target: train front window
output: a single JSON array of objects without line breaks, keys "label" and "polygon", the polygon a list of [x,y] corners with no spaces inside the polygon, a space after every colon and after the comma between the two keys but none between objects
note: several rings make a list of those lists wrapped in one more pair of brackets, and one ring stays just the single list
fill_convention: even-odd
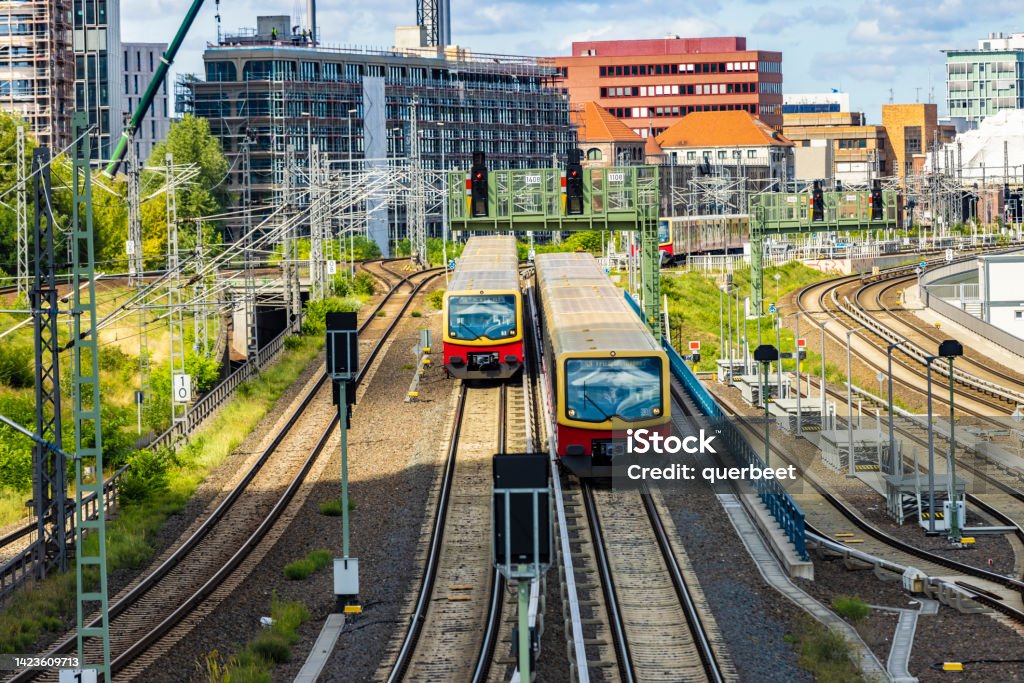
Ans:
[{"label": "train front window", "polygon": [[669,221],[659,221],[658,232],[658,239],[659,243],[666,243],[670,241]]},{"label": "train front window", "polygon": [[662,372],[661,359],[656,357],[635,358],[579,359],[568,359],[565,364],[566,414],[571,419],[587,422],[603,422],[615,417],[628,422],[654,418],[663,414],[662,397]]},{"label": "train front window", "polygon": [[514,295],[468,295],[468,296],[451,296],[448,301],[448,314],[449,336],[460,341],[471,341],[485,337],[496,341],[516,336],[516,308]]}]

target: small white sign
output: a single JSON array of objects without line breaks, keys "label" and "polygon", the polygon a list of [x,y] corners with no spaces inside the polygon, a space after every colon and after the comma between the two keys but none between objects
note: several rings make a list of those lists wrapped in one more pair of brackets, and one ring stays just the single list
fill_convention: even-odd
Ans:
[{"label": "small white sign", "polygon": [[858,196],[854,194],[848,194],[844,199],[848,202],[856,202],[858,198]]},{"label": "small white sign", "polygon": [[537,185],[541,184],[541,175],[524,175],[524,183],[528,185]]},{"label": "small white sign", "polygon": [[127,240],[126,243],[126,251],[127,255],[134,255],[136,252],[136,246],[134,240]]},{"label": "small white sign", "polygon": [[786,199],[787,203],[797,203],[797,197],[793,196],[787,196]]},{"label": "small white sign", "polygon": [[327,266],[327,274],[334,276],[337,272],[337,262],[331,260],[326,262]]},{"label": "small white sign", "polygon": [[945,260],[948,262],[952,262],[954,259],[954,251],[951,249],[947,248],[945,252]]},{"label": "small white sign", "polygon": [[96,669],[61,669],[59,672],[59,683],[96,683],[98,674]]},{"label": "small white sign", "polygon": [[610,172],[608,175],[609,182],[614,182],[621,183],[625,181],[625,172]]},{"label": "small white sign", "polygon": [[187,374],[179,374],[172,377],[172,395],[174,403],[190,403],[192,400],[191,376]]}]

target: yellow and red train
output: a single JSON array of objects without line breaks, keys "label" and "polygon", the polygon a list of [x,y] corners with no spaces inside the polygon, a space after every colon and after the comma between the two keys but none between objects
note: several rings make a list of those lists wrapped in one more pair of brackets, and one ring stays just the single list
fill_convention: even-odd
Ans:
[{"label": "yellow and red train", "polygon": [[667,355],[625,300],[623,291],[612,284],[594,258],[588,253],[539,254],[534,263],[544,350],[550,378],[555,427],[556,451],[562,463],[581,476],[605,476],[611,474],[611,459],[622,453],[626,428],[646,429],[666,437],[671,434],[669,365]]},{"label": "yellow and red train", "polygon": [[517,242],[514,237],[505,235],[489,236],[475,236],[469,239],[443,297],[443,317],[445,324],[443,339],[444,365],[451,375],[465,379],[508,378],[523,368],[523,329],[522,296],[519,283]]}]

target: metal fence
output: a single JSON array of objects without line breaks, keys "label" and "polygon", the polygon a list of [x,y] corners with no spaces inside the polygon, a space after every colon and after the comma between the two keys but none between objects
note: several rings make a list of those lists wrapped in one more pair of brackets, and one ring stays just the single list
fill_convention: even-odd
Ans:
[{"label": "metal fence", "polygon": [[[715,399],[689,368],[681,356],[672,346],[669,341],[663,338],[661,343],[669,358],[672,373],[704,415],[711,420],[713,428],[720,431],[723,439],[737,458],[747,465],[762,469],[768,466],[745,437],[728,418]],[[776,479],[761,479],[752,482],[765,505],[790,540],[802,560],[810,560],[806,547],[804,513]],[[639,316],[640,309],[632,297],[626,292],[626,299]]]}]

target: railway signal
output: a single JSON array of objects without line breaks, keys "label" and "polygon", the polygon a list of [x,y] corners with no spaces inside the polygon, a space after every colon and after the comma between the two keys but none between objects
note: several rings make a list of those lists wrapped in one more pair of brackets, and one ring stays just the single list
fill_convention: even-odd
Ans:
[{"label": "railway signal", "polygon": [[949,454],[947,468],[947,473],[949,482],[948,507],[945,516],[949,525],[949,539],[955,543],[959,543],[961,539],[961,527],[964,516],[964,503],[958,499],[956,475],[955,446],[954,396],[955,392],[954,373],[954,359],[963,355],[963,348],[961,342],[951,339],[940,342],[937,356],[948,359],[949,375]]},{"label": "railway signal", "polygon": [[824,195],[822,190],[820,181],[815,180],[813,185],[811,207],[811,220],[817,222],[824,221]]},{"label": "railway signal", "polygon": [[881,189],[880,180],[874,179],[871,194],[871,221],[878,221],[883,220],[884,216],[883,198]]},{"label": "railway signal", "polygon": [[580,215],[584,213],[583,207],[584,193],[583,183],[582,150],[575,148],[569,150],[566,174],[566,215]]},{"label": "railway signal", "polygon": [[356,314],[349,312],[333,312],[326,315],[326,359],[327,371],[335,385],[340,421],[341,481],[341,500],[343,533],[342,546],[342,557],[334,559],[334,591],[340,611],[359,613],[360,609],[354,602],[359,592],[359,560],[349,556],[349,507],[348,484],[347,433],[350,421],[351,405],[354,401],[356,379],[358,372],[358,338]]},{"label": "railway signal", "polygon": [[471,217],[488,217],[488,170],[485,163],[485,153],[481,151],[475,151],[472,156],[473,162],[471,169]]},{"label": "railway signal", "polygon": [[518,581],[518,624],[513,642],[519,661],[520,680],[529,681],[531,668],[539,646],[535,632],[530,629],[528,620],[530,585],[531,581],[538,580],[550,565],[552,554],[551,492],[549,487],[547,454],[505,454],[493,456],[492,536],[492,560],[497,570],[510,581]]}]

